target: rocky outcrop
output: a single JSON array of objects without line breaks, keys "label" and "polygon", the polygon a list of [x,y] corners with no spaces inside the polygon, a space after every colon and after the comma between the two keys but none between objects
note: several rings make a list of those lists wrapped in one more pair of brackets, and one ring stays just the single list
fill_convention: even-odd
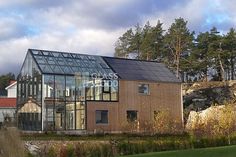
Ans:
[{"label": "rocky outcrop", "polygon": [[221,104],[226,101],[234,100],[236,97],[236,81],[230,81],[226,82],[202,82],[196,83],[189,85],[190,84],[185,84],[183,88],[184,104],[184,108],[190,112],[191,111],[200,111],[205,109],[213,105],[217,104]]}]

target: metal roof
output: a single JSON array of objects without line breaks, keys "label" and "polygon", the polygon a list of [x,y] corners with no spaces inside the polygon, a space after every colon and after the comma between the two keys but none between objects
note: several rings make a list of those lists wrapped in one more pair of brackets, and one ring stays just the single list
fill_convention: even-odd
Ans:
[{"label": "metal roof", "polygon": [[103,57],[103,58],[114,71],[119,75],[121,79],[132,80],[145,80],[163,82],[174,82],[179,83],[181,82],[164,64],[152,61],[135,60],[131,59],[116,58],[108,57]]}]

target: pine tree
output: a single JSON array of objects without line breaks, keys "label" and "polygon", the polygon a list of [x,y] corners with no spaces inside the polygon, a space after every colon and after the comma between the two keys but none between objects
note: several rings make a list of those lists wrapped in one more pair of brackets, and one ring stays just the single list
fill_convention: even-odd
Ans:
[{"label": "pine tree", "polygon": [[176,75],[178,78],[180,77],[179,72],[181,69],[180,64],[180,60],[182,56],[186,55],[191,48],[192,48],[193,42],[194,37],[193,36],[194,32],[190,32],[188,28],[187,27],[187,20],[186,22],[183,18],[179,18],[174,20],[176,21],[173,23],[172,24],[167,33],[165,37],[165,41],[169,50],[169,54],[173,57],[173,61],[171,66],[175,67]]},{"label": "pine tree", "polygon": [[227,34],[227,35],[224,36],[222,46],[225,51],[225,52],[227,56],[228,64],[228,69],[231,71],[229,72],[231,77],[228,79],[230,79],[234,80],[235,76],[235,65],[236,49],[236,32],[234,28],[231,28]]},{"label": "pine tree", "polygon": [[119,36],[119,38],[115,45],[115,56],[118,57],[122,57],[126,58],[129,54],[131,49],[132,42],[134,38],[134,34],[132,29],[127,30],[120,38]]}]

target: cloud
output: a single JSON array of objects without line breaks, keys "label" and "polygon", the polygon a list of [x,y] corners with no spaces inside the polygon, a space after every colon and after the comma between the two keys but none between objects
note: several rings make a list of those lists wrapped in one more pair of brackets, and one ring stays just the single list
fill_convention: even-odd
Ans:
[{"label": "cloud", "polygon": [[216,26],[220,31],[225,32],[231,27],[235,27],[236,23],[236,13],[232,10],[236,10],[236,2],[229,0],[175,0],[102,0],[97,1],[91,0],[81,0],[77,1],[73,0],[8,0],[0,2],[0,66],[0,73],[12,71],[18,73],[28,48],[34,48],[55,50],[104,55],[112,56],[114,52],[114,42],[128,29],[138,23],[142,25],[148,20],[154,26],[159,18],[164,24],[166,31],[175,18],[182,17],[188,21],[189,28],[198,32],[203,31],[208,31],[212,26]]},{"label": "cloud", "polygon": [[32,48],[49,50],[53,50],[71,52],[83,53],[88,54],[94,54],[108,56],[112,56],[114,49],[113,45],[116,37],[120,35],[124,30],[120,30],[112,32],[101,30],[85,29],[87,30],[82,30],[74,32],[73,36],[61,33],[54,33],[56,32],[48,33],[44,33],[37,36],[29,37],[24,37],[10,40],[3,42],[1,42],[0,47],[1,56],[0,57],[0,73],[6,73],[10,71],[18,74],[22,64],[28,48]]}]

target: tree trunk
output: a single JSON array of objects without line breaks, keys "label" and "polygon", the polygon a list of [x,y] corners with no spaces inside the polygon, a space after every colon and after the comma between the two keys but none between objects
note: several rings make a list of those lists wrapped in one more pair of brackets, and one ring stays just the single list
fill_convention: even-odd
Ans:
[{"label": "tree trunk", "polygon": [[225,81],[225,77],[224,76],[225,72],[221,59],[220,54],[218,54],[218,56],[220,68],[221,80],[224,81]]},{"label": "tree trunk", "polygon": [[231,69],[231,80],[234,80],[234,59],[231,55],[230,61]]}]

